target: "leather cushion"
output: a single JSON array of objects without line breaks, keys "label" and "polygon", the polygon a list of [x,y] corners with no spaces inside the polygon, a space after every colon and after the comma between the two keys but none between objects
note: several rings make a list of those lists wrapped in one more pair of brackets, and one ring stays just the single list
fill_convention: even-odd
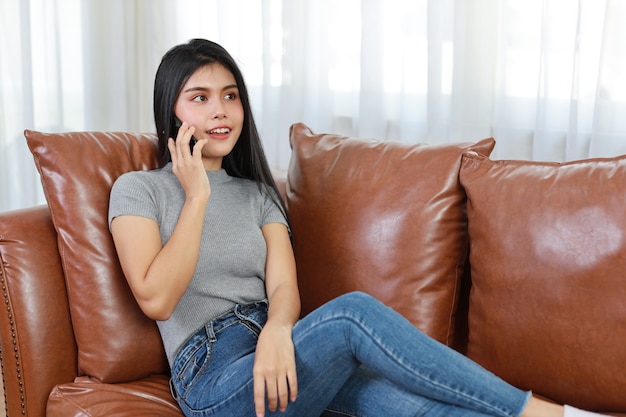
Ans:
[{"label": "leather cushion", "polygon": [[108,204],[110,188],[119,175],[128,171],[157,168],[156,136],[144,134],[88,132],[49,134],[26,130],[25,136],[39,172],[58,238],[58,244],[66,279],[72,320],[78,351],[78,375],[88,375],[102,382],[121,382],[139,379],[155,373],[166,372],[168,368],[163,348],[156,324],[143,314],[136,303],[121,271],[107,223]]},{"label": "leather cushion", "polygon": [[623,275],[626,270],[626,156],[607,159],[590,159],[559,164],[523,161],[493,161],[479,154],[466,153],[459,176],[468,196],[468,209],[472,287],[470,298],[468,356],[520,388],[529,389],[558,401],[587,409],[626,412],[626,374],[622,371],[626,358],[626,282]]},{"label": "leather cushion", "polygon": [[356,289],[371,294],[401,313],[419,328],[444,343],[453,344],[456,306],[460,283],[467,254],[465,195],[458,181],[462,150],[472,148],[489,155],[496,143],[492,138],[475,143],[438,145],[408,144],[328,134],[316,134],[299,122],[291,127],[290,136],[292,155],[287,175],[286,202],[291,222],[304,315],[334,297]]},{"label": "leather cushion", "polygon": [[50,394],[47,406],[46,417],[114,416],[119,417],[153,416],[166,417],[183,417],[183,414],[170,393],[168,377],[161,375],[155,375],[141,380],[117,384],[111,384],[99,383],[86,377],[78,378],[72,383],[61,384],[55,387]]}]

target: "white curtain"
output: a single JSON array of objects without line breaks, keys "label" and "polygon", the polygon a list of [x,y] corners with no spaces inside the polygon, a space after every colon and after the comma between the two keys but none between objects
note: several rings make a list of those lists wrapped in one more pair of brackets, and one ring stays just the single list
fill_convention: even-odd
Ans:
[{"label": "white curtain", "polygon": [[224,45],[239,62],[249,85],[254,110],[271,164],[278,170],[286,169],[290,154],[287,131],[292,122],[303,121],[316,131],[415,143],[441,143],[476,140],[493,135],[497,141],[494,158],[564,161],[584,158],[626,154],[626,7],[622,0],[0,0],[0,211],[44,203],[38,175],[22,134],[24,129],[47,131],[104,130],[152,132],[152,81],[161,56],[169,47],[194,37],[210,38]]}]

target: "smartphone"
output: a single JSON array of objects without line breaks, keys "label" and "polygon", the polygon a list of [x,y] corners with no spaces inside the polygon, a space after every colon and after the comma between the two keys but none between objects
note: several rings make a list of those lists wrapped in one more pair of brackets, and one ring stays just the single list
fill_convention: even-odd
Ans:
[{"label": "smartphone", "polygon": [[[196,143],[197,143],[197,139],[193,136],[192,136],[189,143],[190,148],[190,152],[193,154],[193,148]],[[175,134],[177,135],[178,134],[178,130],[182,124],[182,123],[176,116],[175,118],[175,122],[176,130],[177,130]]]}]

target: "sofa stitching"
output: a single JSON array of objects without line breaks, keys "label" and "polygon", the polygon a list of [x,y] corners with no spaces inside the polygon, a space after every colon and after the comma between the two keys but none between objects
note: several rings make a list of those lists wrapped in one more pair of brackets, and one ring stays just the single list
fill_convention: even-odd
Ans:
[{"label": "sofa stitching", "polygon": [[[11,303],[7,288],[5,268],[6,264],[4,260],[1,260],[0,265],[0,284],[2,291],[11,332],[11,344],[13,348],[16,370],[16,374],[18,381],[20,396],[21,414],[26,416],[26,403],[25,398],[24,385],[22,381],[22,377],[20,365],[20,356],[19,347]],[[0,364],[2,375],[2,380],[3,386],[6,386],[5,379],[5,352],[0,345]],[[5,413],[8,415],[8,407],[6,390],[4,390]]]}]

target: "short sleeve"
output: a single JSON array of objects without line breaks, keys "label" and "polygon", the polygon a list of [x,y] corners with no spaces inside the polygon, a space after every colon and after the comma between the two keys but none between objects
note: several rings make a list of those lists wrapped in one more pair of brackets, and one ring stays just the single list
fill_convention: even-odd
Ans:
[{"label": "short sleeve", "polygon": [[110,227],[112,220],[116,217],[124,215],[131,215],[149,218],[158,221],[158,210],[154,187],[151,187],[149,182],[144,179],[146,172],[132,172],[124,174],[117,179],[114,184],[111,191],[109,204],[108,221]]},{"label": "short sleeve", "polygon": [[280,199],[272,189],[265,189],[263,193],[263,202],[262,209],[261,226],[272,223],[281,223],[288,227],[290,234],[291,232],[286,215],[286,214],[280,204]]}]

